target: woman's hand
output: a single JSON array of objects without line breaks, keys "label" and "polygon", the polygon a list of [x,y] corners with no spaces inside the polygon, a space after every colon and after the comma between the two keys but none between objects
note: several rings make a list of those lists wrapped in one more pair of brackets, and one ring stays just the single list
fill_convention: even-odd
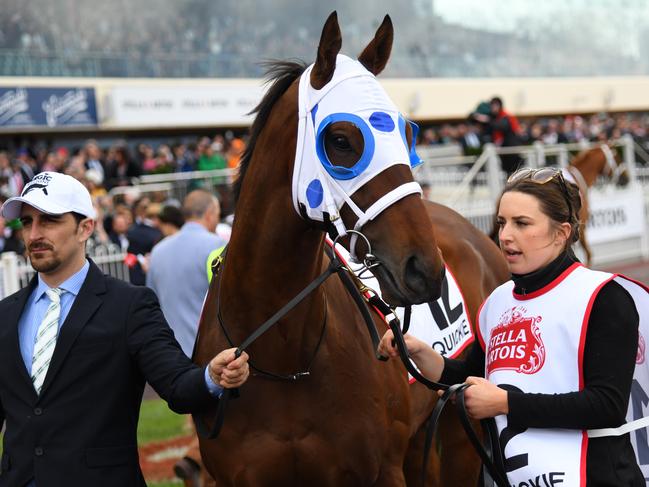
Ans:
[{"label": "woman's hand", "polygon": [[[398,357],[399,353],[395,342],[394,341],[394,336],[392,330],[387,330],[380,342],[378,348],[378,353],[385,357],[391,358]],[[415,356],[419,354],[422,348],[430,348],[425,343],[410,335],[404,335],[404,340],[409,354],[414,360]]]},{"label": "woman's hand", "polygon": [[470,417],[476,419],[481,419],[488,418],[503,414],[509,413],[507,391],[503,389],[483,378],[470,376],[464,381],[471,386],[464,391],[466,409]]},{"label": "woman's hand", "polygon": [[[411,335],[407,334],[404,337],[406,347],[410,356],[424,376],[430,380],[437,382],[441,376],[444,366],[444,361],[442,356],[429,345]],[[394,341],[394,336],[391,330],[387,330],[380,342],[377,350],[379,354],[385,357],[390,358],[398,357],[398,350]]]}]

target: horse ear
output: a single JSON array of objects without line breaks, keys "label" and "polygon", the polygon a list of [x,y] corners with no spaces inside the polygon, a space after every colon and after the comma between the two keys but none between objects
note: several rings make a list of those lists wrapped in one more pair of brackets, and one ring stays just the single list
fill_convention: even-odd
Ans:
[{"label": "horse ear", "polygon": [[323,28],[318,49],[316,61],[311,73],[310,80],[312,87],[319,90],[327,84],[331,79],[335,70],[336,64],[336,57],[341,48],[342,42],[342,38],[336,11],[334,11],[329,16]]},{"label": "horse ear", "polygon": [[382,23],[377,30],[374,38],[363,51],[358,58],[363,66],[375,75],[378,75],[385,67],[389,59],[393,42],[394,31],[392,22],[390,16],[386,15]]}]

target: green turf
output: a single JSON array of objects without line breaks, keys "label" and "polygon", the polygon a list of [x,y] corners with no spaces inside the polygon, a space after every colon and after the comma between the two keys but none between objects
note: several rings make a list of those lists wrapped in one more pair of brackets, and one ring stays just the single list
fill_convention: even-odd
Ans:
[{"label": "green turf", "polygon": [[152,399],[150,400],[144,400],[141,407],[139,424],[138,429],[138,445],[141,445],[152,442],[172,438],[186,434],[183,428],[185,421],[185,416],[179,415],[170,410],[165,402],[160,399]]}]

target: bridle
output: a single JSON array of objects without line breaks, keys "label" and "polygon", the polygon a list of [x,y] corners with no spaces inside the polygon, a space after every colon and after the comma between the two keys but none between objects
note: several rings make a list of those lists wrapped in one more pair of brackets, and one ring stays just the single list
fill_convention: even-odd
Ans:
[{"label": "bridle", "polygon": [[[235,357],[237,358],[260,337],[275,325],[304,299],[327,280],[332,274],[337,274],[360,311],[372,340],[373,350],[377,349],[380,339],[369,310],[354,280],[352,271],[337,255],[335,251],[327,251],[330,263],[326,270],[320,274],[287,303],[263,323],[236,348]],[[238,391],[234,389],[225,389],[220,399],[212,428],[208,428],[203,419],[198,416],[194,416],[197,431],[200,435],[209,439],[217,438],[223,423],[226,408],[230,398],[238,396]],[[310,375],[310,369],[317,355],[325,333],[327,316],[325,306],[325,315],[320,336],[306,370],[289,374],[280,374],[263,370],[255,366],[249,361],[250,365],[258,376],[277,380],[294,382],[299,379]],[[218,279],[217,314],[217,320],[231,346],[235,346],[224,322],[221,310],[221,284],[220,280],[225,266],[227,247],[213,266],[213,278]],[[364,239],[368,248],[364,263],[364,268],[369,269],[380,265],[380,261],[373,255],[369,241],[362,233],[354,231]]]},{"label": "bridle", "polygon": [[[411,306],[405,308],[403,329],[394,310],[373,290],[361,284],[365,297],[359,288],[359,280],[356,275],[335,251],[340,235],[333,242],[332,246],[325,245],[325,250],[330,260],[328,268],[314,279],[299,293],[262,324],[237,347],[234,355],[238,358],[253,343],[312,292],[325,282],[331,275],[337,274],[362,315],[372,342],[373,349],[377,350],[380,339],[367,304],[375,308],[385,320],[393,333],[400,359],[411,376],[433,391],[444,390],[444,394],[439,399],[431,415],[426,432],[422,470],[422,486],[426,484],[427,466],[433,439],[442,412],[451,398],[456,397],[456,404],[462,425],[472,445],[482,460],[484,467],[484,487],[492,485],[499,487],[508,487],[502,454],[498,441],[498,434],[494,418],[488,418],[481,421],[484,430],[487,434],[487,444],[482,443],[471,423],[465,406],[464,393],[469,384],[450,385],[429,380],[421,374],[411,361],[403,335],[407,332],[410,323]],[[222,427],[228,402],[232,397],[238,397],[238,389],[225,389],[220,399],[211,429],[200,416],[194,416],[197,432],[206,439],[213,439],[217,437]],[[313,353],[305,370],[289,374],[280,374],[263,370],[249,362],[258,377],[276,380],[294,382],[310,375],[310,370],[322,343],[326,327],[326,308],[321,333]],[[227,246],[213,267],[213,277],[218,280],[217,319],[230,345],[235,346],[225,325],[221,311],[220,281],[225,265]],[[363,261],[363,267],[356,271],[360,275],[382,264],[373,254],[370,242],[364,234],[355,230],[347,230],[365,241],[367,252]],[[377,353],[378,360],[388,360]]]}]

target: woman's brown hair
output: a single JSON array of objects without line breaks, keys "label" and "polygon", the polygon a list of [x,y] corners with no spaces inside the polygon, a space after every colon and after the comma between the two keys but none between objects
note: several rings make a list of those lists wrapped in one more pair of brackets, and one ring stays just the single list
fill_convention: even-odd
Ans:
[{"label": "woman's brown hair", "polygon": [[558,224],[568,222],[571,227],[571,235],[567,242],[567,247],[579,240],[579,214],[581,207],[581,200],[578,188],[575,184],[565,180],[560,170],[556,170],[556,175],[545,181],[538,181],[534,179],[534,172],[530,171],[530,176],[515,179],[515,172],[506,185],[500,197],[508,192],[515,191],[535,197],[539,202],[541,211],[553,221]]}]

